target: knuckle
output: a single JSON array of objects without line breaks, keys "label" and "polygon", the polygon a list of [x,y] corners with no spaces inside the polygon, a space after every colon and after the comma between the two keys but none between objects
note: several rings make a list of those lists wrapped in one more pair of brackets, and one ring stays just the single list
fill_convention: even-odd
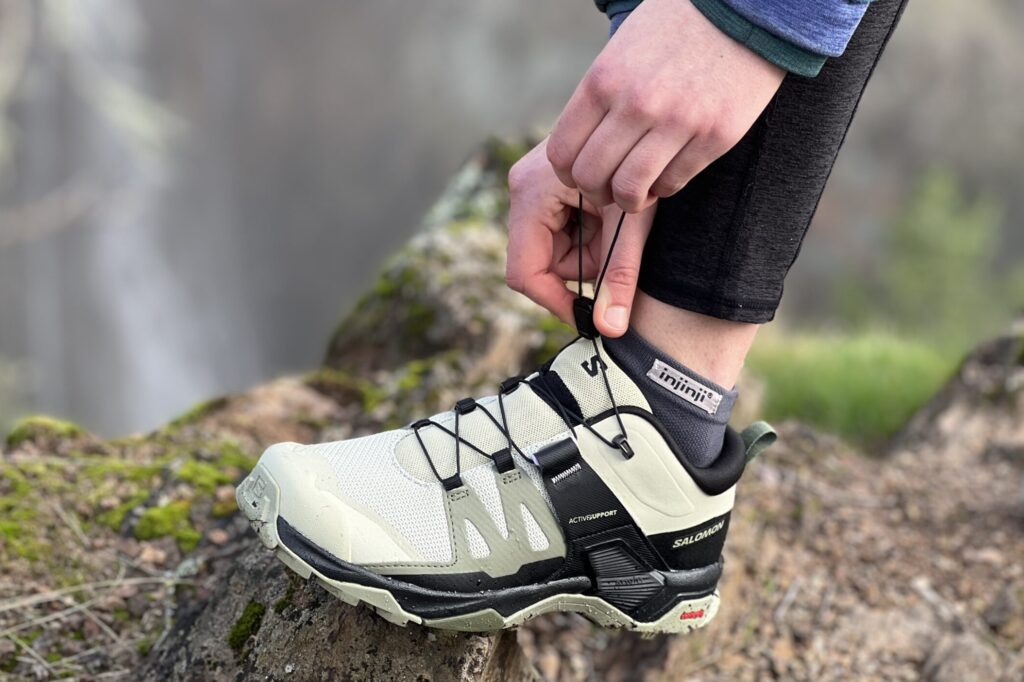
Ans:
[{"label": "knuckle", "polygon": [[652,187],[652,193],[659,198],[666,198],[672,196],[682,189],[684,182],[673,180],[658,180]]},{"label": "knuckle", "polygon": [[506,272],[505,278],[506,284],[510,289],[519,293],[525,293],[525,281],[519,273],[509,268]]},{"label": "knuckle", "polygon": [[631,91],[624,94],[622,99],[624,112],[628,117],[636,120],[651,121],[662,118],[662,107],[654,96],[647,92],[639,91]]},{"label": "knuckle", "polygon": [[722,122],[714,122],[704,128],[701,136],[712,150],[719,151],[723,151],[731,148],[742,135],[742,132],[737,132],[735,126]]},{"label": "knuckle", "polygon": [[514,193],[521,189],[526,183],[526,178],[527,172],[521,160],[510,168],[507,178],[508,184],[510,191]]},{"label": "knuckle", "polygon": [[694,126],[694,118],[692,113],[687,109],[683,107],[673,107],[664,114],[664,122],[667,127],[677,130],[692,130]]},{"label": "knuckle", "polygon": [[646,188],[640,186],[640,184],[631,178],[621,178],[617,175],[612,182],[612,191],[617,203],[624,208],[634,208],[640,205],[647,196]]},{"label": "knuckle", "polygon": [[593,172],[587,168],[580,167],[577,163],[573,168],[572,173],[572,177],[574,182],[579,189],[585,193],[597,193],[601,188],[601,182]]},{"label": "knuckle", "polygon": [[548,160],[554,169],[560,171],[565,172],[570,170],[573,159],[565,145],[560,139],[552,137],[549,141],[546,148],[546,153]]},{"label": "knuckle", "polygon": [[612,68],[606,62],[599,60],[592,65],[587,74],[584,83],[584,93],[590,101],[606,102],[614,96],[616,91],[615,78]]}]

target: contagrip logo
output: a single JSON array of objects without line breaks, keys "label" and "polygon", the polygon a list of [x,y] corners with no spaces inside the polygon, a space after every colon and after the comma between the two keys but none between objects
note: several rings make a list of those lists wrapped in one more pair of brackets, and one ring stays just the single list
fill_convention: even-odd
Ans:
[{"label": "contagrip logo", "polygon": [[572,517],[568,520],[568,524],[573,524],[596,520],[609,517],[615,516],[618,511],[614,509],[605,511],[589,514]]},{"label": "contagrip logo", "polygon": [[723,529],[725,521],[723,520],[718,522],[714,525],[706,529],[681,538],[677,538],[671,548],[676,549],[687,546],[705,539],[717,533]]}]

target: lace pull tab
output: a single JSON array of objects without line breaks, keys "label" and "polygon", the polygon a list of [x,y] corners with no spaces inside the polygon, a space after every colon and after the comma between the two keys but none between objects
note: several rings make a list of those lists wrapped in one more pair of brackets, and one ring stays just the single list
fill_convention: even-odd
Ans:
[{"label": "lace pull tab", "polygon": [[620,450],[626,459],[631,459],[635,454],[628,441],[627,437],[623,434],[619,434],[612,439],[612,443]]},{"label": "lace pull tab", "polygon": [[599,335],[593,320],[595,302],[590,297],[580,296],[574,300],[573,307],[575,325],[580,336],[587,339],[594,339]]}]

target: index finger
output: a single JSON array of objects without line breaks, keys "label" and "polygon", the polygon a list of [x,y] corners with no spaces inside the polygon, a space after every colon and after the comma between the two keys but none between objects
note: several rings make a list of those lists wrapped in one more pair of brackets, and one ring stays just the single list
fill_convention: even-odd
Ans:
[{"label": "index finger", "polygon": [[573,324],[572,306],[575,296],[567,289],[563,280],[551,270],[554,245],[554,235],[548,228],[534,221],[519,222],[514,216],[510,221],[508,256],[506,268],[506,280],[510,288],[521,293],[548,310],[568,324]]},{"label": "index finger", "polygon": [[572,170],[579,154],[607,113],[607,108],[591,95],[585,78],[574,93],[560,115],[549,137],[547,145],[547,155],[558,178],[566,187],[576,188],[572,175]]}]

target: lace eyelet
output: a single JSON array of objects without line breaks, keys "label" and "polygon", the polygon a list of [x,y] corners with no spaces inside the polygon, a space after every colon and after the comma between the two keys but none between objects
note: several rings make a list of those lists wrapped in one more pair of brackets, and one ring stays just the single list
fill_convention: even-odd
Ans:
[{"label": "lace eyelet", "polygon": [[620,450],[626,459],[631,459],[635,454],[626,437],[624,434],[619,434],[612,439],[612,443]]},{"label": "lace eyelet", "polygon": [[499,388],[499,392],[506,395],[512,393],[518,388],[523,377],[519,376],[515,376],[507,378],[500,383]]},{"label": "lace eyelet", "polygon": [[453,409],[458,414],[463,416],[473,411],[479,405],[474,398],[464,398],[457,401]]},{"label": "lace eyelet", "polygon": [[454,474],[454,475],[441,481],[442,485],[447,492],[451,492],[460,488],[463,486],[463,482],[459,474]]}]

